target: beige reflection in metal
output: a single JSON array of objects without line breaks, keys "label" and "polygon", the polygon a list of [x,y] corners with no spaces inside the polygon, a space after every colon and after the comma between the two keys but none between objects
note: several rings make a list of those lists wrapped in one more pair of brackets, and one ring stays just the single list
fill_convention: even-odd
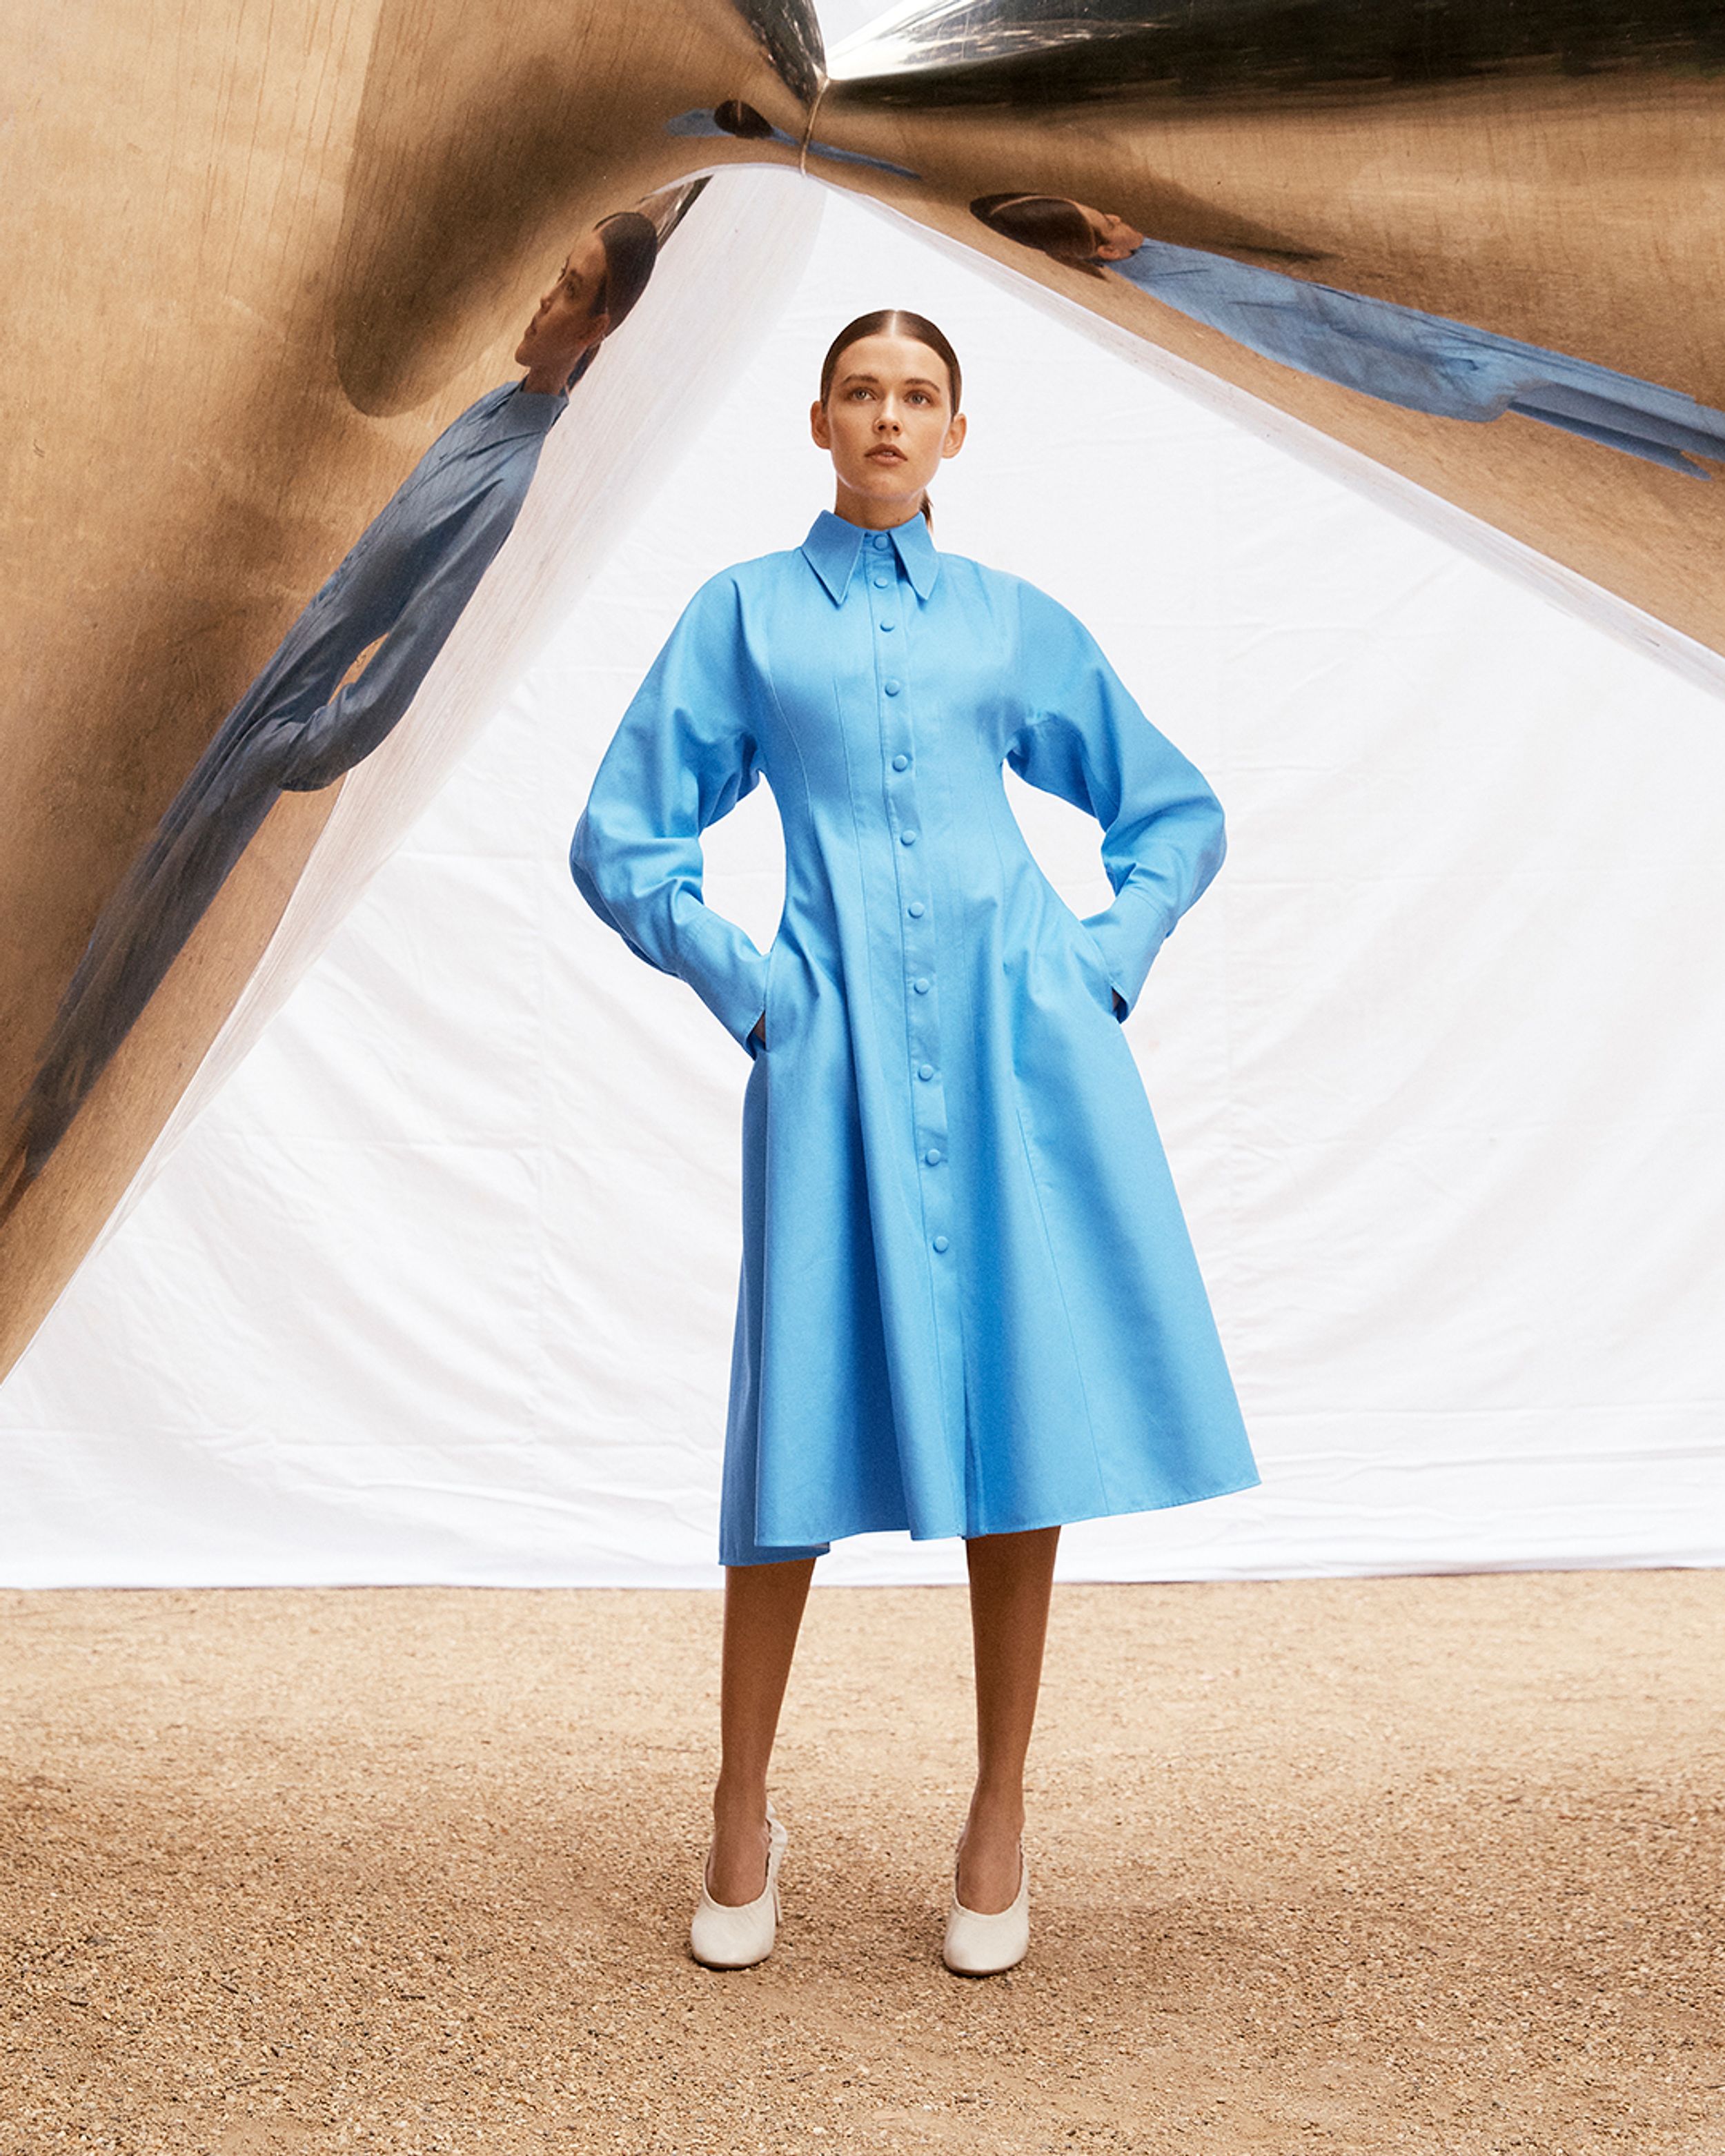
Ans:
[{"label": "beige reflection in metal", "polygon": [[1718,295],[1725,286],[1725,41],[1688,0],[1538,0],[1511,10],[1491,0],[1325,0],[1293,10],[1277,0],[1038,5],[1019,0],[954,0],[901,11],[839,51],[810,132],[913,170],[917,180],[809,161],[834,186],[861,190],[1395,473],[1620,598],[1716,654],[1725,650],[1725,487],[1513,412],[1486,424],[1409,409],[1266,356],[1129,283],[1118,264],[1084,270],[984,226],[971,204],[1004,193],[1070,199],[1157,240],[1427,314],[1606,368],[1712,408],[1702,426],[1724,455],[1725,358]]},{"label": "beige reflection in metal", "polygon": [[[3,653],[8,791],[0,861],[0,1117],[23,1096],[37,1050],[97,913],[229,707],[318,584],[444,425],[510,367],[519,327],[572,234],[609,212],[728,166],[783,165],[894,209],[1378,469],[1621,601],[1705,654],[1725,652],[1725,489],[1516,411],[1483,423],[1389,401],[1367,373],[1348,383],[1266,353],[1135,282],[1125,234],[1543,348],[1717,411],[1725,402],[1717,294],[1725,288],[1725,54],[1697,0],[1321,0],[1291,9],[1278,0],[949,0],[893,13],[825,61],[814,13],[793,0],[362,0],[332,14],[322,0],[192,0],[170,17],[117,0],[16,0],[0,25],[0,60],[18,100],[0,153],[13,310],[6,377]],[[98,1230],[270,944],[330,811],[328,796],[284,798],[0,1240],[0,1368],[23,1342]],[[999,196],[1075,203],[1096,221],[1103,259],[1055,255],[976,213]],[[708,228],[697,203],[656,273],[674,280]],[[765,226],[731,245],[770,254]]]}]

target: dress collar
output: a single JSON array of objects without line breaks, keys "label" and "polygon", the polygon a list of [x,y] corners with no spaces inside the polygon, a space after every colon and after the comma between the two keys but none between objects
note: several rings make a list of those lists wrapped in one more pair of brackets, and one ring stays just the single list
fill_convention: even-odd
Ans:
[{"label": "dress collar", "polygon": [[829,511],[822,511],[811,527],[801,550],[834,601],[842,603],[854,569],[867,543],[878,535],[889,538],[919,599],[927,601],[937,581],[940,557],[930,535],[927,521],[920,512],[883,535],[871,534]]},{"label": "dress collar", "polygon": [[547,431],[562,414],[570,402],[567,388],[550,392],[531,392],[524,388],[525,378],[513,385],[513,395],[506,399],[512,421],[525,424],[536,431]]}]

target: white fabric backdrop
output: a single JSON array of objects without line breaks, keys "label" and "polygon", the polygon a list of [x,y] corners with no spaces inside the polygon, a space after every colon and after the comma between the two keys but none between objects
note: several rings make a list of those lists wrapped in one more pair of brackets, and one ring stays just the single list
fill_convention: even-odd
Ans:
[{"label": "white fabric backdrop", "polygon": [[[1259,1492],[1068,1531],[1066,1576],[1118,1578],[1722,1561],[1725,1271],[1725,706],[1715,697],[1106,351],[891,223],[835,197],[788,311],[488,731],[129,1219],[78,1279],[0,1397],[0,1578],[14,1584],[418,1581],[668,1584],[709,1581],[737,1247],[737,1111],[748,1061],[687,991],[634,961],[575,897],[562,858],[590,774],[630,690],[696,583],[726,561],[795,542],[829,495],[802,418],[825,339],[851,313],[890,301],[933,313],[965,355],[972,443],[938,488],[939,542],[1026,573],[1082,613],[1151,714],[1209,774],[1230,812],[1230,860],[1163,953],[1130,1026],[1211,1288],[1266,1479]],[[711,835],[710,896],[767,942],[779,906],[776,822],[764,788]],[[1106,900],[1091,826],[1014,784],[1012,799],[1053,880],[1081,911]],[[822,1574],[858,1581],[959,1577],[959,1548],[875,1537],[840,1548]]]}]

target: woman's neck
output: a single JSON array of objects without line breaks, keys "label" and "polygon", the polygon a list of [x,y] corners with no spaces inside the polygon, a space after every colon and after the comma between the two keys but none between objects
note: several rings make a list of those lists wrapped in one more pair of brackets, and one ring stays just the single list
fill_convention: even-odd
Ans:
[{"label": "woman's neck", "polygon": [[839,485],[833,513],[841,520],[868,531],[886,531],[908,523],[922,512],[922,493],[907,505],[902,498],[889,501],[875,501]]}]

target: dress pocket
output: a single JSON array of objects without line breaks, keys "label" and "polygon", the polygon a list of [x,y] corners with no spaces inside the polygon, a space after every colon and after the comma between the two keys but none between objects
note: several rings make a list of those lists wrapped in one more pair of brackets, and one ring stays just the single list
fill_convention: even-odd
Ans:
[{"label": "dress pocket", "polygon": [[773,991],[775,964],[780,948],[781,938],[776,936],[766,955],[767,965],[762,989],[763,1009],[760,1021],[762,1038],[755,1041],[752,1032],[746,1043],[752,1058],[757,1059],[762,1050],[771,1047],[776,1037]]},{"label": "dress pocket", "polygon": [[1082,963],[1102,1009],[1111,1017],[1118,1017],[1114,1006],[1115,992],[1102,951],[1081,919],[1075,913],[1072,916],[1074,929],[1074,940]]}]

